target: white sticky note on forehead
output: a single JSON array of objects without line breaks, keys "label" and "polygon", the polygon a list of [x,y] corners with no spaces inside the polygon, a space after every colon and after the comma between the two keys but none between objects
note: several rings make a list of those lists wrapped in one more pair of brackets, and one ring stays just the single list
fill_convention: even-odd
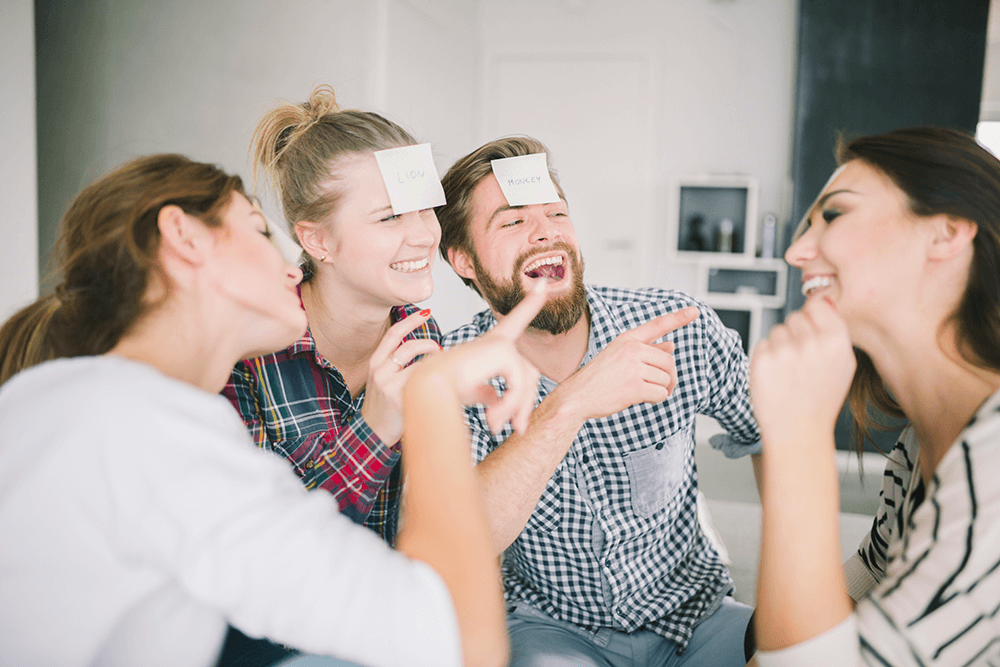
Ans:
[{"label": "white sticky note on forehead", "polygon": [[492,160],[491,164],[493,172],[509,205],[516,206],[550,203],[559,201],[560,197],[550,176],[547,165],[547,155],[542,153]]},{"label": "white sticky note on forehead", "polygon": [[389,149],[373,152],[383,178],[394,214],[398,215],[409,212],[437,207],[446,203],[444,192],[433,159],[430,143]]}]

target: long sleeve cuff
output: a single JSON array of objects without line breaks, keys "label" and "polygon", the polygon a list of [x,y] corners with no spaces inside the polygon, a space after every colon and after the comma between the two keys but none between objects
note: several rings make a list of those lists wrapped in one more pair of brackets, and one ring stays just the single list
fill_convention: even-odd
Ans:
[{"label": "long sleeve cuff", "polygon": [[761,442],[760,440],[750,443],[746,443],[735,440],[727,433],[713,435],[709,439],[709,443],[713,448],[722,452],[728,458],[738,458],[750,455],[760,454],[762,450]]},{"label": "long sleeve cuff", "polygon": [[843,565],[849,595],[856,602],[860,601],[878,584],[878,580],[873,576],[870,570],[866,567],[859,554],[856,551]]},{"label": "long sleeve cuff", "polygon": [[756,658],[759,667],[799,667],[806,665],[813,667],[859,667],[863,664],[860,653],[855,617],[852,613],[843,622],[823,633],[803,642],[777,651],[757,651]]}]

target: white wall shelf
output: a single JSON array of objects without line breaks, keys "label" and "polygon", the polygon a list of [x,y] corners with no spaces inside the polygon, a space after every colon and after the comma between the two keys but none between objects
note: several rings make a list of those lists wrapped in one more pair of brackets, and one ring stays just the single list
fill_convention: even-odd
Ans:
[{"label": "white wall shelf", "polygon": [[786,300],[787,266],[784,260],[714,257],[700,260],[697,271],[697,291],[699,295],[722,307],[731,308],[739,308],[749,306],[772,309],[782,308]]},{"label": "white wall shelf", "polygon": [[678,259],[742,257],[753,259],[757,248],[757,228],[758,184],[754,177],[740,175],[702,175],[680,177],[674,180],[670,192],[669,214],[667,221],[667,252]]}]

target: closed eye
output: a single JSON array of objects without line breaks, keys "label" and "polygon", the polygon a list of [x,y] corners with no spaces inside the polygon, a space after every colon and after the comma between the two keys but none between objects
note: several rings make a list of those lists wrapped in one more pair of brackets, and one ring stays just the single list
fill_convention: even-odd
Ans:
[{"label": "closed eye", "polygon": [[387,216],[380,219],[380,222],[389,222],[398,219],[400,216],[396,214],[392,214]]},{"label": "closed eye", "polygon": [[522,222],[522,221],[523,220],[518,218],[507,222],[501,225],[501,228],[505,228],[514,226]]},{"label": "closed eye", "polygon": [[832,209],[824,209],[822,212],[822,216],[825,222],[829,223],[831,222],[842,214],[841,210],[830,208]]}]

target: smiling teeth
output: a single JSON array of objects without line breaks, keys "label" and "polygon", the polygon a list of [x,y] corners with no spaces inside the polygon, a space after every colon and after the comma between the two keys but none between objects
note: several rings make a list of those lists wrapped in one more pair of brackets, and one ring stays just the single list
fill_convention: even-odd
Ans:
[{"label": "smiling teeth", "polygon": [[803,295],[807,297],[814,291],[829,286],[833,283],[833,278],[829,276],[816,276],[802,283],[801,291]]},{"label": "smiling teeth", "polygon": [[559,266],[563,264],[563,257],[555,256],[537,260],[526,266],[523,271],[524,273],[528,273],[544,265],[552,265]]},{"label": "smiling teeth", "polygon": [[425,268],[428,264],[428,259],[426,258],[420,260],[399,262],[391,264],[390,267],[394,270],[401,272],[413,272]]}]

